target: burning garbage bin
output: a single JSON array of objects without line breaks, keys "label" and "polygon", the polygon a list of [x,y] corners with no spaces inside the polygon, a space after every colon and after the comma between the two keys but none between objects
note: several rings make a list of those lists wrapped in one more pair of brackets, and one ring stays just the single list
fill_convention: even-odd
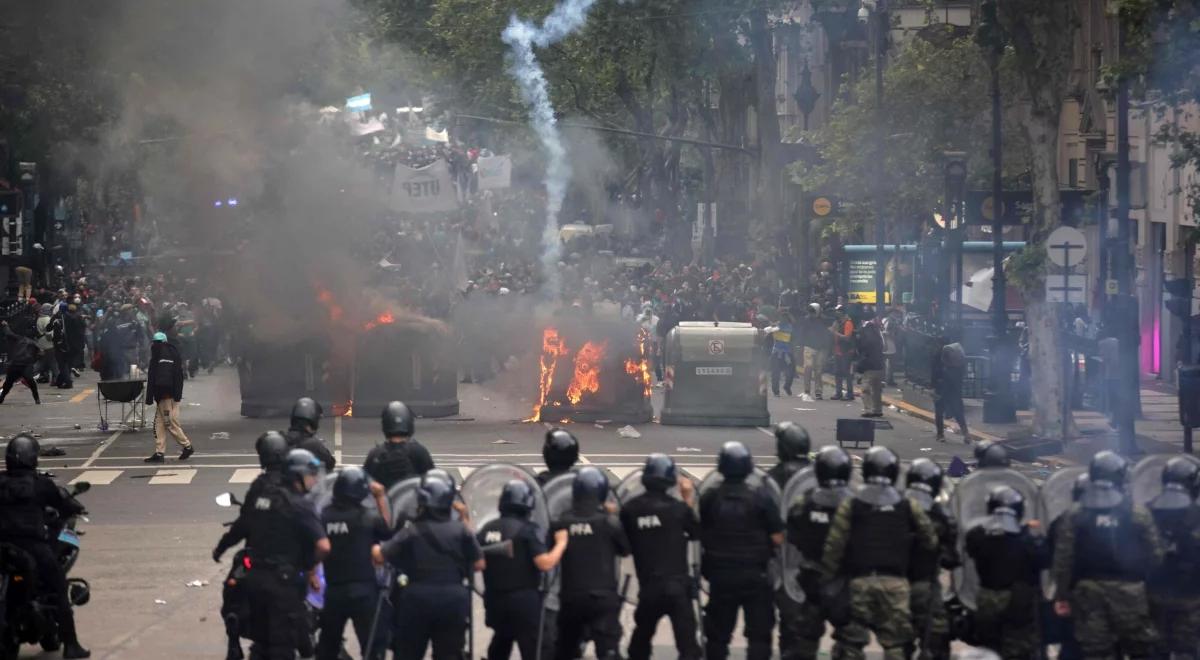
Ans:
[{"label": "burning garbage bin", "polygon": [[542,331],[535,407],[528,421],[571,422],[591,422],[604,421],[623,424],[644,423],[652,420],[653,412],[651,401],[652,376],[649,358],[649,336],[643,329],[626,321],[586,317],[563,316]]},{"label": "burning garbage bin", "polygon": [[328,381],[329,347],[327,341],[313,338],[289,344],[258,342],[251,341],[243,344],[238,352],[238,370],[242,403],[241,415],[252,418],[288,416],[296,399],[305,396],[313,398],[327,411],[332,410],[332,396]]},{"label": "burning garbage bin", "polygon": [[354,371],[353,406],[358,415],[377,416],[390,401],[401,400],[416,414],[423,417],[443,417],[458,414],[460,407],[457,392],[457,371],[451,336],[434,330],[423,330],[396,325],[381,325],[372,328],[358,338]]},{"label": "burning garbage bin", "polygon": [[748,323],[682,322],[667,335],[664,351],[666,366],[664,375],[665,389],[664,403],[660,418],[662,424],[710,426],[766,426],[771,422],[767,404],[767,377],[757,349],[758,330]]}]

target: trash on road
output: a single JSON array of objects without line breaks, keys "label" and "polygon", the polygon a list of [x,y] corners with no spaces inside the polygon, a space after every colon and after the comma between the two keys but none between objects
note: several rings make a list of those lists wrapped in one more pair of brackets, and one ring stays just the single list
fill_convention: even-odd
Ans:
[{"label": "trash on road", "polygon": [[894,411],[898,410],[898,407],[894,404],[889,404],[888,409]]},{"label": "trash on road", "polygon": [[202,581],[197,579],[186,583],[186,586],[190,588],[203,587],[208,585],[208,581]]},{"label": "trash on road", "polygon": [[606,428],[604,425],[597,423],[593,425],[595,426],[594,427],[598,429],[603,430]]},{"label": "trash on road", "polygon": [[226,440],[230,439],[230,434],[227,432],[213,432],[210,437],[211,440]]},{"label": "trash on road", "polygon": [[511,444],[515,444],[515,442],[500,438],[490,444],[498,445]]},{"label": "trash on road", "polygon": [[807,402],[811,402],[815,400],[810,394],[806,393],[802,393],[799,397],[801,401]]},{"label": "trash on road", "polygon": [[681,453],[688,452],[701,452],[701,449],[693,447],[676,447],[676,451]]},{"label": "trash on road", "polygon": [[155,599],[155,604],[160,605],[166,605],[167,601],[159,599]]},{"label": "trash on road", "polygon": [[626,425],[617,430],[620,437],[633,439],[640,438],[641,434],[631,425]]},{"label": "trash on road", "polygon": [[795,410],[805,412],[809,412],[816,411],[816,409],[804,408],[795,408]]},{"label": "trash on road", "polygon": [[931,452],[932,450],[932,448],[928,447],[923,447],[919,449],[919,451],[924,452]]}]

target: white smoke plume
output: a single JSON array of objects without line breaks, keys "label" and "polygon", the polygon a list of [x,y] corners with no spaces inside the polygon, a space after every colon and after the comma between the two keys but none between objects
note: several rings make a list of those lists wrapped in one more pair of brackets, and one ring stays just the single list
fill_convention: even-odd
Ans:
[{"label": "white smoke plume", "polygon": [[558,266],[561,253],[558,225],[558,219],[571,175],[571,171],[558,127],[544,72],[534,52],[534,46],[544,48],[561,40],[582,27],[595,0],[564,0],[538,25],[512,16],[501,38],[511,49],[509,72],[517,82],[523,100],[529,105],[532,125],[548,157],[545,181],[547,193],[546,216],[543,237],[542,265],[546,278],[547,295],[554,299],[558,297],[560,289]]}]

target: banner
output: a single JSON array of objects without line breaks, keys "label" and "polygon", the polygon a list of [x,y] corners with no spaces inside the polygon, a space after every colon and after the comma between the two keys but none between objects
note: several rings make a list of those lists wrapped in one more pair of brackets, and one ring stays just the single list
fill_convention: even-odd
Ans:
[{"label": "banner", "polygon": [[509,188],[511,184],[511,156],[482,157],[478,158],[477,165],[478,188],[481,190]]},{"label": "banner", "polygon": [[391,203],[393,210],[401,212],[418,213],[452,211],[458,209],[458,201],[448,164],[440,159],[426,168],[415,169],[399,163],[396,167],[391,194]]}]

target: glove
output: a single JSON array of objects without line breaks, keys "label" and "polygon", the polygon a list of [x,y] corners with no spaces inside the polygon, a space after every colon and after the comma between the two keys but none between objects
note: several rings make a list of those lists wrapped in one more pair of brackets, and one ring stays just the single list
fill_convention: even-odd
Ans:
[{"label": "glove", "polygon": [[212,558],[215,563],[220,563],[224,551],[220,546],[214,548],[212,552]]}]

